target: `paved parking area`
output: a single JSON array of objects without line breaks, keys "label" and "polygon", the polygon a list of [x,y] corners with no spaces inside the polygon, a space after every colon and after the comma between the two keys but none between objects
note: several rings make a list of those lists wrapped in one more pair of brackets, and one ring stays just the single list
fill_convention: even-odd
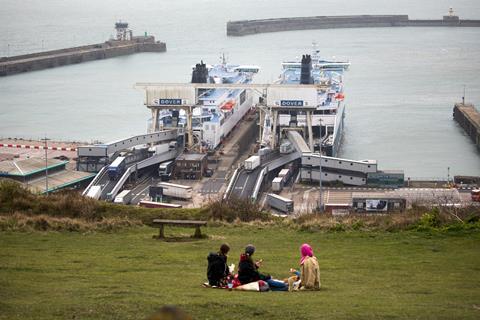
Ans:
[{"label": "paved parking area", "polygon": [[[407,208],[413,204],[434,205],[457,204],[461,204],[465,205],[471,202],[470,194],[466,192],[460,192],[456,189],[432,188],[404,188],[392,190],[393,189],[370,188],[345,187],[341,188],[323,188],[323,204],[351,204],[353,197],[363,194],[367,194],[370,196],[376,196],[380,198],[387,196],[401,197],[406,199],[407,203]],[[318,187],[296,185],[290,188],[285,188],[279,195],[294,200],[294,208],[295,214],[302,214],[312,212],[318,207],[318,203],[320,191]],[[265,197],[262,197],[260,204],[265,205]]]},{"label": "paved parking area", "polygon": [[207,180],[206,180],[201,187],[201,191],[200,191],[203,195],[210,194],[218,194],[220,191],[225,182],[225,179],[215,178],[211,178]]}]

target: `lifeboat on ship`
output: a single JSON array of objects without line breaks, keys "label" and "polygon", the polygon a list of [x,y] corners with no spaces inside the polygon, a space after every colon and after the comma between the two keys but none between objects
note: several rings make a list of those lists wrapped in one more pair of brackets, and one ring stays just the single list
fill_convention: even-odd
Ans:
[{"label": "lifeboat on ship", "polygon": [[233,101],[228,101],[224,103],[221,107],[222,110],[227,112],[232,110],[234,107],[235,106],[235,102]]},{"label": "lifeboat on ship", "polygon": [[339,93],[335,95],[335,99],[339,101],[343,101],[345,97],[343,93]]}]

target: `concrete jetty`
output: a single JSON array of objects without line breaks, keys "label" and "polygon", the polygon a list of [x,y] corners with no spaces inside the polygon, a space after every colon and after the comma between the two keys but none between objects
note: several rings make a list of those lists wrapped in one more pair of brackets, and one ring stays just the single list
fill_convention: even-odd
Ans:
[{"label": "concrete jetty", "polygon": [[128,23],[120,21],[115,24],[116,38],[103,43],[48,51],[9,57],[4,57],[0,58],[0,76],[6,76],[20,73],[45,69],[90,61],[110,58],[114,57],[142,52],[166,52],[166,44],[160,41],[156,41],[154,36],[133,36],[132,30],[128,29]]},{"label": "concrete jetty", "polygon": [[111,40],[104,43],[56,50],[10,57],[6,57],[0,58],[0,76],[6,76],[26,72],[39,70],[80,63],[90,61],[110,58],[114,57],[142,52],[162,52],[166,51],[166,44],[155,40],[154,36],[140,36],[128,41]]},{"label": "concrete jetty", "polygon": [[302,17],[250,20],[232,21],[227,22],[227,36],[240,36],[261,33],[300,30],[317,29],[344,28],[368,28],[391,27],[480,27],[480,20],[464,20],[453,14],[453,10],[450,9],[449,14],[438,20],[411,20],[408,15],[359,15],[337,16],[324,16]]},{"label": "concrete jetty", "polygon": [[453,113],[453,117],[460,125],[470,137],[480,151],[480,113],[475,108],[472,104],[458,103],[454,105]]}]

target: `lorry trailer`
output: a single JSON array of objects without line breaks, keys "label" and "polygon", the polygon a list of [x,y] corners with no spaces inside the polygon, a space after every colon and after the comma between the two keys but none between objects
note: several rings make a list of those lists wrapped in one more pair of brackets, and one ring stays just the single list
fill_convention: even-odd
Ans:
[{"label": "lorry trailer", "polygon": [[110,179],[111,180],[115,180],[120,176],[122,175],[125,169],[125,157],[121,156],[118,156],[108,167],[107,172]]},{"label": "lorry trailer", "polygon": [[480,189],[475,189],[471,191],[471,200],[475,202],[480,202]]},{"label": "lorry trailer", "polygon": [[283,177],[277,177],[273,179],[272,184],[272,190],[275,192],[280,192],[283,188]]},{"label": "lorry trailer", "polygon": [[192,197],[193,190],[191,186],[189,186],[174,184],[165,182],[161,182],[157,186],[162,188],[162,195],[181,199],[191,199]]},{"label": "lorry trailer", "polygon": [[132,194],[131,190],[124,190],[121,192],[115,197],[114,202],[114,203],[123,204],[129,204],[132,198]]},{"label": "lorry trailer", "polygon": [[260,166],[260,157],[255,155],[256,156],[252,156],[245,160],[244,165],[246,171],[249,172],[253,171],[254,170],[258,167]]},{"label": "lorry trailer", "polygon": [[173,169],[174,161],[166,161],[168,162],[164,162],[159,165],[158,174],[162,181],[169,181],[171,177]]},{"label": "lorry trailer", "polygon": [[178,204],[174,204],[158,202],[143,200],[141,200],[138,205],[141,207],[150,208],[172,208],[176,209],[177,208],[182,208],[182,205]]},{"label": "lorry trailer", "polygon": [[164,144],[159,144],[151,147],[147,150],[151,153],[153,153],[157,155],[167,152],[170,150],[169,145],[168,143],[162,143]]},{"label": "lorry trailer", "polygon": [[292,213],[294,210],[294,204],[293,200],[286,198],[280,196],[272,193],[267,193],[267,203],[270,207],[278,210],[285,213]]},{"label": "lorry trailer", "polygon": [[100,198],[102,189],[101,190],[101,186],[92,186],[89,190],[86,196],[94,199],[97,200]]}]

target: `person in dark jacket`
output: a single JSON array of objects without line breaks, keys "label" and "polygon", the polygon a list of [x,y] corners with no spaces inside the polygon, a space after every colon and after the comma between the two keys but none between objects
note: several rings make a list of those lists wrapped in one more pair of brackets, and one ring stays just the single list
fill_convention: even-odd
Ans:
[{"label": "person in dark jacket", "polygon": [[272,291],[288,291],[288,285],[281,281],[272,279],[270,275],[266,275],[259,272],[258,270],[261,266],[262,260],[257,261],[253,262],[252,256],[255,251],[255,247],[250,244],[245,247],[245,253],[241,254],[239,263],[238,268],[238,279],[241,284],[245,284],[257,281],[262,280],[268,283]]},{"label": "person in dark jacket", "polygon": [[240,261],[238,265],[238,279],[240,283],[244,284],[260,280],[264,280],[265,281],[271,277],[268,275],[264,275],[258,272],[258,268],[260,267],[261,261],[253,262],[252,257],[255,251],[255,247],[249,243],[245,249],[245,253],[240,255]]},{"label": "person in dark jacket", "polygon": [[208,263],[207,272],[207,277],[211,286],[217,286],[221,287],[226,285],[226,279],[229,274],[229,269],[227,263],[227,255],[230,249],[229,244],[222,244],[219,251],[216,253],[212,252],[208,255],[207,259]]}]

